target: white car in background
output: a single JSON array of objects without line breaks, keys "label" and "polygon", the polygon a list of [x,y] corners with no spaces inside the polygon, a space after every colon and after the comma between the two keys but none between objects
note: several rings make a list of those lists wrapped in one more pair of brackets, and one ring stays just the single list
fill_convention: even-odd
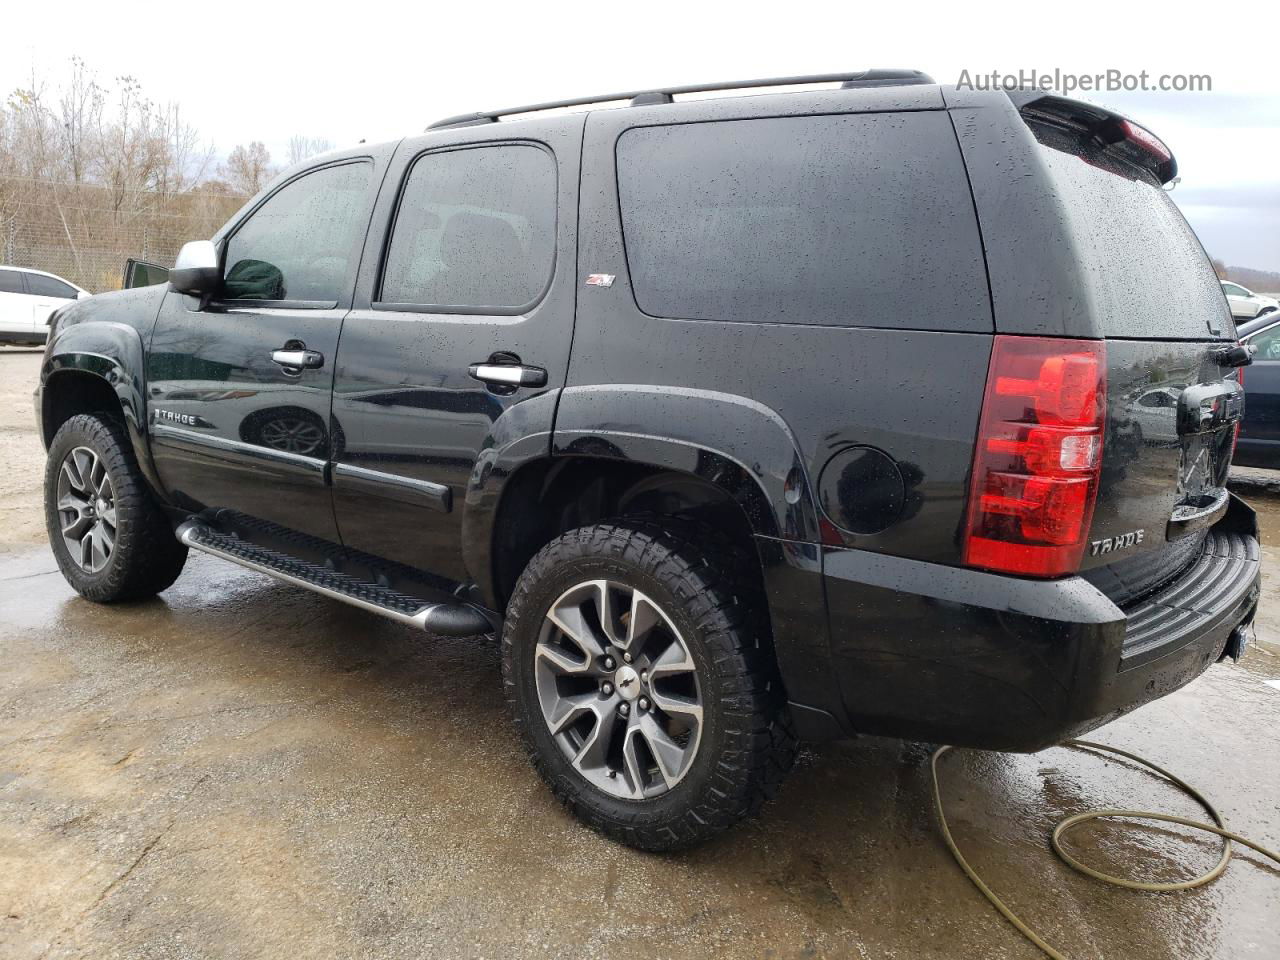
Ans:
[{"label": "white car in background", "polygon": [[67,281],[50,273],[18,267],[0,266],[0,343],[44,343],[47,337],[47,323],[49,315],[59,306],[72,301],[89,297],[90,293]]},{"label": "white car in background", "polygon": [[1273,298],[1257,294],[1236,283],[1228,281],[1221,281],[1221,285],[1226,296],[1233,317],[1239,319],[1249,319],[1264,313],[1280,308],[1280,302]]}]

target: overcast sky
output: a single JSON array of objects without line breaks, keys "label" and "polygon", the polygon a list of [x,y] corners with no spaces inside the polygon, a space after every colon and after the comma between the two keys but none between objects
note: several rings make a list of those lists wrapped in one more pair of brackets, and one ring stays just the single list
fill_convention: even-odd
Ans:
[{"label": "overcast sky", "polygon": [[599,92],[713,80],[858,70],[874,66],[916,67],[949,84],[961,75],[1026,70],[1211,75],[1212,93],[1074,93],[1121,110],[1150,127],[1174,149],[1184,178],[1173,194],[1211,253],[1231,264],[1280,271],[1280,87],[1275,80],[1280,43],[1280,5],[1218,3],[1193,16],[1118,4],[960,5],[814,3],[796,4],[706,3],[410,3],[223,3],[8,3],[0,23],[0,91],[26,84],[33,64],[55,86],[73,53],[85,59],[104,80],[131,73],[156,100],[174,100],[222,155],[237,143],[260,140],[282,161],[291,134],[328,138],[339,146],[417,133],[431,120],[457,113]]}]

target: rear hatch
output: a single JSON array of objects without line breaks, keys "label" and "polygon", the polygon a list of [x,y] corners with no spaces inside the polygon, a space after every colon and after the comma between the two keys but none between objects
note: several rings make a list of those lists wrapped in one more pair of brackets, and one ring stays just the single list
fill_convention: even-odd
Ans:
[{"label": "rear hatch", "polygon": [[1080,570],[1118,603],[1127,603],[1165,583],[1195,560],[1208,529],[1228,508],[1226,481],[1237,425],[1243,411],[1243,393],[1227,353],[1234,343],[1234,325],[1215,273],[1202,246],[1163,186],[1177,172],[1172,154],[1148,131],[1103,110],[1059,98],[1045,97],[1022,105],[1020,112],[1037,139],[1042,165],[1063,212],[1064,247],[1072,252],[1080,297],[1086,298],[1096,334],[1106,340],[1106,419],[1098,493]]}]

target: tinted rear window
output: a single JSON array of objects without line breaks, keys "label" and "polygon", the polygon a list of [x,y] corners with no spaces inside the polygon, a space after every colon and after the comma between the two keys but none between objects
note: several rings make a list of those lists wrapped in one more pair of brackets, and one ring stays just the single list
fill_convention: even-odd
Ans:
[{"label": "tinted rear window", "polygon": [[16,271],[6,270],[0,270],[0,293],[25,293],[22,275]]},{"label": "tinted rear window", "polygon": [[480,309],[513,310],[532,304],[548,284],[554,263],[557,190],[555,161],[547,150],[529,144],[508,144],[426,154],[415,162],[406,184],[393,231],[381,289],[381,301],[392,303]]},{"label": "tinted rear window", "polygon": [[[1234,330],[1221,285],[1201,244],[1167,192],[1149,180],[1092,163],[1071,152],[1042,144],[1039,149],[1063,208],[1082,279],[1090,286],[1099,331],[1103,336],[1148,339],[1203,339],[1215,336],[1231,337]],[[1218,326],[1220,334],[1210,333],[1210,320]]]},{"label": "tinted rear window", "polygon": [[955,137],[945,113],[837,115],[714,122],[630,129],[617,141],[619,191],[628,264],[638,306],[648,314],[672,318],[974,331],[992,330],[984,267],[971,197]]}]

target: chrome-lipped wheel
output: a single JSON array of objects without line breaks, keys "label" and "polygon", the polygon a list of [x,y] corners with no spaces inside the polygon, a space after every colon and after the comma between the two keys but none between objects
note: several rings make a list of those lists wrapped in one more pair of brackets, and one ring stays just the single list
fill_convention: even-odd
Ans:
[{"label": "chrome-lipped wheel", "polygon": [[81,446],[71,450],[62,461],[57,484],[57,509],[62,539],[72,559],[85,571],[96,574],[107,565],[114,549],[117,530],[117,515],[114,490],[101,457],[90,448]]},{"label": "chrome-lipped wheel", "polygon": [[542,713],[554,740],[574,767],[592,784],[615,797],[637,800],[659,796],[674,787],[688,772],[698,749],[703,719],[703,707],[695,663],[680,632],[656,602],[638,590],[617,582],[593,579],[568,589],[553,603],[544,618],[535,651],[535,682]]}]

